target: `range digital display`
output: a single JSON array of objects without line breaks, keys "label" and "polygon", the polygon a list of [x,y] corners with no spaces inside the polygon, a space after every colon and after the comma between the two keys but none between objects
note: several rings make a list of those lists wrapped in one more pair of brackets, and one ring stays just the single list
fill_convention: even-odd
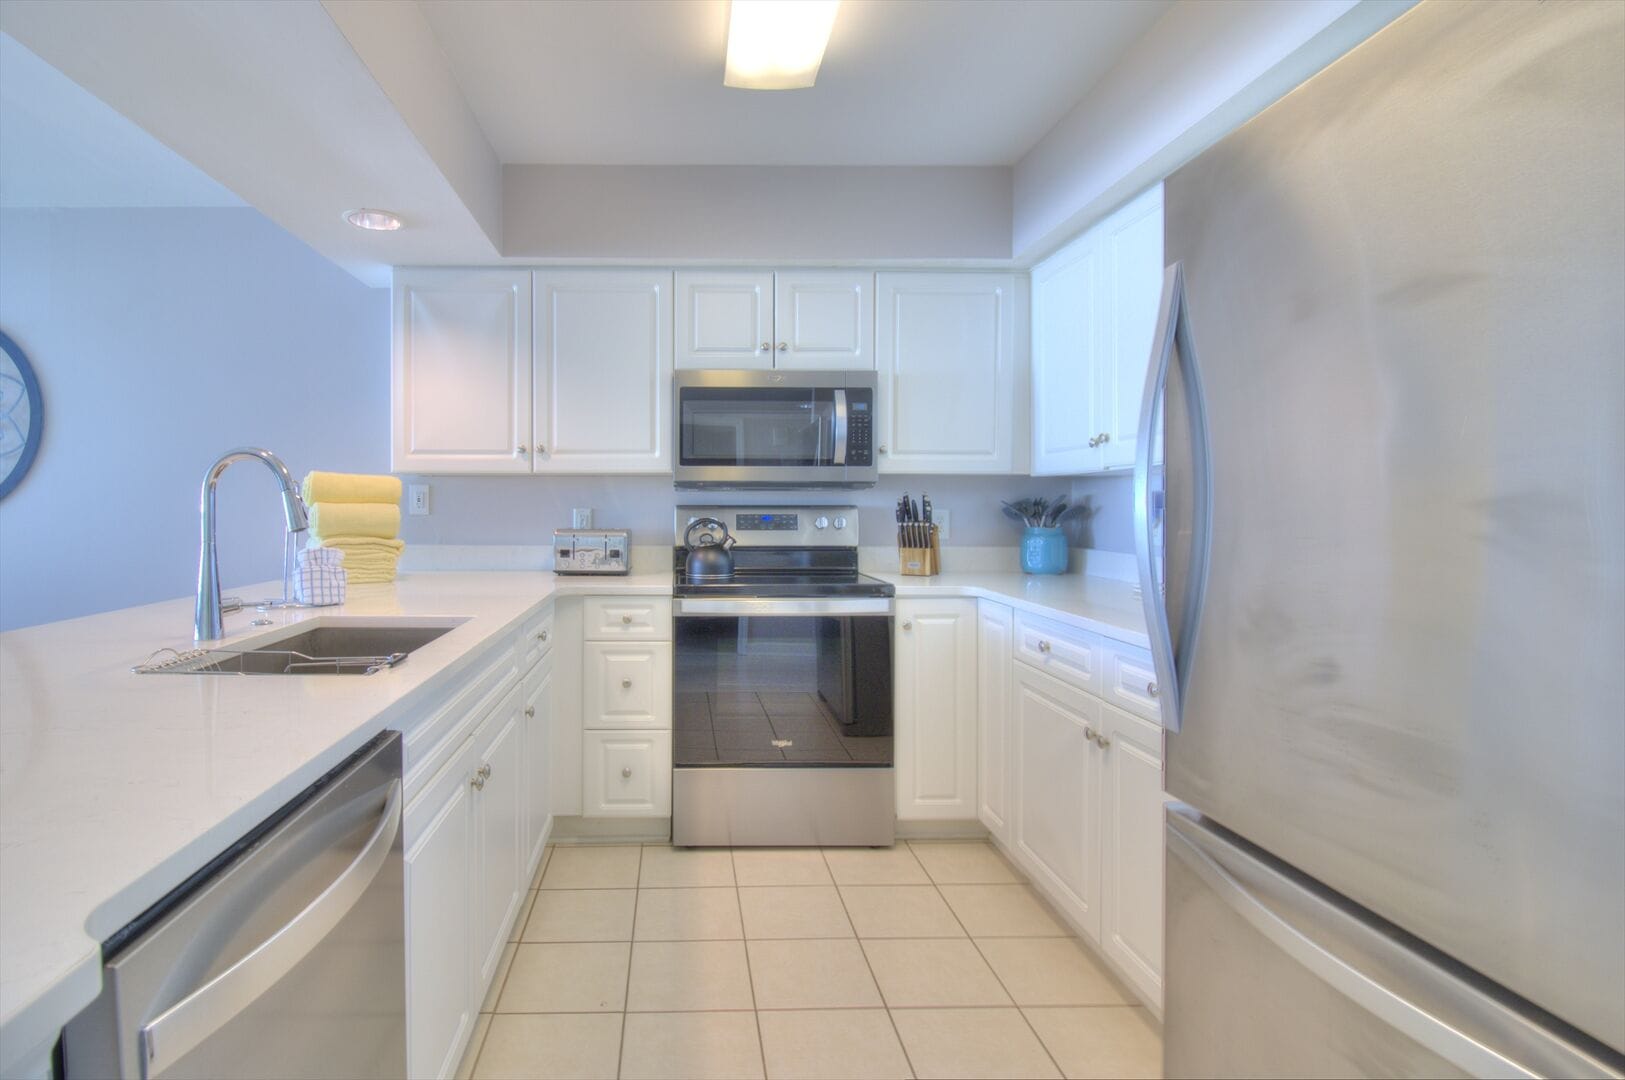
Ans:
[{"label": "range digital display", "polygon": [[799,529],[799,515],[792,513],[786,514],[736,514],[735,531],[795,531]]}]

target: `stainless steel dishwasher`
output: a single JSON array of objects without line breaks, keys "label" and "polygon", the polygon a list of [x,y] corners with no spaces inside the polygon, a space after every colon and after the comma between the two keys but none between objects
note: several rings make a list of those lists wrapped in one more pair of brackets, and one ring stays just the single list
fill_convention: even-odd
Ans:
[{"label": "stainless steel dishwasher", "polygon": [[67,1078],[402,1078],[406,1071],[403,875],[401,848],[402,756],[400,734],[388,731],[369,744],[107,942],[102,995],[64,1031],[63,1062]]}]

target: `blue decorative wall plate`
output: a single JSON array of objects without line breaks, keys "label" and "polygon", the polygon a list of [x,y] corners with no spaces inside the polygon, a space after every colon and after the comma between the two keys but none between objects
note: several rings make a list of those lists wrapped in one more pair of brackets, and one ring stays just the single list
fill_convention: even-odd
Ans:
[{"label": "blue decorative wall plate", "polygon": [[41,390],[35,374],[24,353],[8,335],[0,331],[0,500],[8,495],[17,487],[32,465],[40,445],[44,416]]}]

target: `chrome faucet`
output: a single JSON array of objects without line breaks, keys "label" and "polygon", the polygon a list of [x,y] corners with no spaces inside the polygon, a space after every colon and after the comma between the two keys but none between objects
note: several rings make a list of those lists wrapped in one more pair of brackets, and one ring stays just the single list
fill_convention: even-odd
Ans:
[{"label": "chrome faucet", "polygon": [[200,498],[201,530],[197,596],[195,610],[194,640],[200,642],[217,640],[223,636],[222,615],[216,536],[216,487],[219,479],[229,465],[238,460],[258,459],[278,476],[288,532],[303,532],[308,526],[306,508],[294,479],[285,465],[276,455],[262,448],[242,447],[226,452],[209,468],[203,481]]}]

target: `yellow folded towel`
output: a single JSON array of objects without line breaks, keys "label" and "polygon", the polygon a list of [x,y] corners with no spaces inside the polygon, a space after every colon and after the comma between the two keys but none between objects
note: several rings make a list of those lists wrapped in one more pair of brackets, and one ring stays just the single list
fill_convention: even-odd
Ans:
[{"label": "yellow folded towel", "polygon": [[383,475],[350,474],[312,471],[303,479],[302,496],[306,503],[389,503],[398,505],[401,499],[402,487],[399,477]]},{"label": "yellow folded towel", "polygon": [[349,555],[389,554],[396,557],[404,550],[405,542],[399,539],[344,535],[324,537],[318,543],[307,546],[320,546],[337,548],[345,551]]},{"label": "yellow folded towel", "polygon": [[358,537],[395,538],[400,527],[400,510],[398,505],[375,503],[333,503],[317,501],[308,505],[310,530],[313,537],[323,541],[335,537]]},{"label": "yellow folded towel", "polygon": [[347,581],[354,584],[382,583],[393,581],[396,576],[396,566],[399,556],[405,545],[402,540],[382,538],[341,536],[329,538],[310,545],[336,549],[344,553],[343,565]]}]

